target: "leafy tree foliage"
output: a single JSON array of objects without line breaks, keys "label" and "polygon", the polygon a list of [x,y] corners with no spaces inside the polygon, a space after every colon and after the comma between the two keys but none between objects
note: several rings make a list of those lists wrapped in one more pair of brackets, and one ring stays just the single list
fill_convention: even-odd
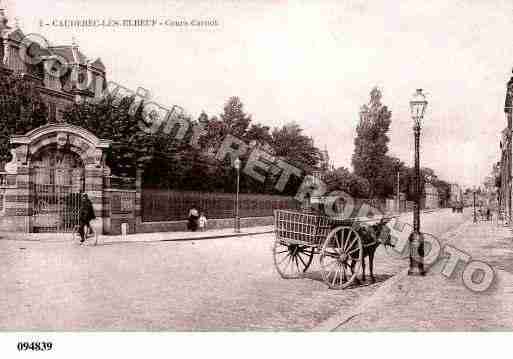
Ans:
[{"label": "leafy tree foliage", "polygon": [[437,179],[433,184],[437,189],[438,190],[439,198],[440,202],[445,205],[449,205],[450,200],[451,196],[451,184],[443,180]]},{"label": "leafy tree foliage", "polygon": [[[242,140],[249,145],[258,147],[278,159],[282,159],[288,163],[297,167],[306,172],[311,172],[318,164],[321,152],[313,144],[312,140],[307,136],[303,134],[303,130],[298,124],[292,123],[287,124],[280,128],[276,128],[271,132],[270,127],[257,123],[252,123],[251,116],[245,113],[241,101],[236,97],[231,97],[224,106],[224,112],[218,117],[209,117],[203,112],[198,121],[205,125],[206,133],[200,141],[202,150],[206,152],[215,152],[220,146],[226,135],[230,134]],[[274,184],[279,177],[268,172],[265,176],[265,182],[262,183],[249,176],[241,175],[240,180],[240,186],[241,192],[263,193],[275,193]],[[235,175],[230,163],[217,164],[217,171],[214,171],[216,180],[221,182],[215,188],[229,187],[229,191],[233,191]],[[287,187],[281,194],[295,194],[300,184],[301,179],[293,177],[289,180]],[[249,157],[249,153],[241,157],[241,161],[245,163]]]},{"label": "leafy tree foliage", "polygon": [[336,191],[343,191],[348,194],[355,198],[367,198],[369,194],[370,190],[369,182],[365,179],[355,174],[350,172],[347,168],[341,167],[334,171],[327,174],[326,178],[327,192]]},{"label": "leafy tree foliage", "polygon": [[107,153],[107,164],[111,169],[113,174],[127,176],[135,176],[137,166],[143,164],[148,164],[154,157],[157,143],[160,138],[151,136],[142,131],[139,125],[142,118],[141,107],[134,116],[130,115],[129,110],[134,99],[130,97],[126,97],[119,102],[118,106],[113,106],[114,98],[107,96],[98,103],[82,102],[76,103],[65,112],[63,117],[66,122],[82,127],[94,133],[97,137],[112,140],[113,142]]},{"label": "leafy tree foliage", "polygon": [[[86,128],[99,137],[114,140],[113,145],[108,154],[107,161],[114,174],[134,176],[137,166],[144,168],[145,174],[144,178],[146,187],[169,188],[188,190],[234,192],[236,187],[236,170],[232,167],[228,157],[220,161],[214,157],[226,135],[231,134],[254,146],[258,146],[284,160],[303,169],[316,166],[319,152],[310,139],[302,133],[302,129],[296,124],[285,126],[272,132],[268,126],[251,122],[251,116],[244,112],[243,105],[239,98],[231,97],[224,106],[224,112],[218,117],[209,117],[204,111],[193,124],[201,124],[206,132],[200,139],[198,148],[190,145],[193,125],[183,139],[177,139],[172,131],[169,135],[161,130],[155,134],[148,134],[141,130],[139,124],[142,119],[142,106],[133,117],[129,111],[134,99],[124,98],[117,107],[113,106],[114,99],[108,97],[97,103],[77,103],[65,113],[65,121]],[[241,172],[240,181],[240,191],[255,193],[275,193],[274,182],[278,179],[267,174],[264,184]],[[284,194],[294,194],[300,184],[301,179],[293,178]],[[249,152],[241,160],[246,164]]]},{"label": "leafy tree foliage", "polygon": [[311,138],[303,134],[303,129],[296,123],[292,122],[283,126],[282,128],[277,128],[273,130],[271,144],[275,151],[276,156],[280,157],[289,163],[303,169],[308,172],[317,169],[321,156],[320,151],[314,144]]},{"label": "leafy tree foliage", "polygon": [[386,155],[388,148],[389,139],[387,135],[391,122],[391,113],[386,106],[381,103],[382,93],[378,88],[373,88],[370,94],[370,102],[362,107],[360,122],[356,128],[355,149],[352,159],[353,167],[356,175],[366,178],[370,184],[370,197],[383,197],[387,194],[386,183],[384,180],[388,175],[381,172],[383,166],[387,160]]},{"label": "leafy tree foliage", "polygon": [[11,158],[9,140],[11,135],[19,135],[24,134],[29,131],[46,123],[48,116],[48,111],[35,82],[25,79],[21,76],[13,74],[8,74],[0,72],[0,163],[7,163]]},{"label": "leafy tree foliage", "polygon": [[246,134],[248,128],[251,122],[251,116],[246,114],[243,109],[243,105],[241,101],[238,97],[235,96],[230,98],[227,102],[224,107],[224,112],[220,115],[221,119],[229,133],[234,136],[238,138],[244,138]]}]

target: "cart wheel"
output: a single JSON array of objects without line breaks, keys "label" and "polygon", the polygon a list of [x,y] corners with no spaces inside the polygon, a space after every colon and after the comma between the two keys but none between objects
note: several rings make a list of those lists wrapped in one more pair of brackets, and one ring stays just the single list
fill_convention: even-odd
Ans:
[{"label": "cart wheel", "polygon": [[273,252],[274,264],[276,269],[282,278],[289,279],[301,278],[304,272],[306,272],[312,261],[314,253],[314,248],[307,245],[288,243],[282,240],[276,240],[273,247]]},{"label": "cart wheel", "polygon": [[321,271],[324,282],[332,289],[343,289],[352,284],[360,270],[363,257],[363,247],[361,239],[357,232],[353,228],[345,226],[339,226],[331,231],[324,242],[320,254],[320,259]]}]

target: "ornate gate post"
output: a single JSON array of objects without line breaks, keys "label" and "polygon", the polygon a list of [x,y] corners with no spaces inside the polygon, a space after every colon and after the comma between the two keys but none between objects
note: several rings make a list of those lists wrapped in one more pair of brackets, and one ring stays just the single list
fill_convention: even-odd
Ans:
[{"label": "ornate gate post", "polygon": [[5,190],[5,205],[4,216],[2,226],[2,230],[29,233],[31,230],[31,223],[30,219],[32,214],[31,189],[30,162],[28,148],[28,144],[22,144],[11,151],[13,158],[6,166],[7,172],[15,178],[15,183],[10,184]]},{"label": "ornate gate post", "polygon": [[99,234],[104,234],[104,176],[103,155],[101,149],[96,149],[86,158],[85,173],[85,191],[87,194],[93,205],[93,209],[97,219],[94,223],[94,230]]},{"label": "ornate gate post", "polygon": [[142,222],[142,182],[143,170],[142,168],[138,168],[136,172],[136,184],[135,205],[136,227],[136,232],[138,232],[139,227]]}]

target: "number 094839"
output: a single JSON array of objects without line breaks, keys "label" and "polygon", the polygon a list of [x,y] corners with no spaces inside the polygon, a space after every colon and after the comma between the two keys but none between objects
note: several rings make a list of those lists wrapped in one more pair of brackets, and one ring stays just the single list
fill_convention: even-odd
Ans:
[{"label": "number 094839", "polygon": [[52,342],[18,342],[17,347],[18,351],[48,351],[52,350],[53,346]]}]

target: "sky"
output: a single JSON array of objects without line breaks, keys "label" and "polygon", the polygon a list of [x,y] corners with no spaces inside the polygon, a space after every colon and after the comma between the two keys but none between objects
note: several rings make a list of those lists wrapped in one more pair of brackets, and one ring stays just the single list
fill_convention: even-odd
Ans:
[{"label": "sky", "polygon": [[[371,89],[376,85],[384,92],[382,101],[392,112],[389,152],[409,165],[413,163],[413,124],[409,111],[409,101],[417,88],[423,88],[427,95],[428,107],[423,123],[421,142],[421,165],[435,170],[439,178],[468,187],[482,183],[500,157],[500,133],[507,126],[503,110],[506,86],[513,64],[513,2],[498,0],[369,1],[365,0],[272,1],[214,0],[206,1],[129,0],[8,0],[9,17],[17,17],[22,31],[42,33],[52,44],[71,44],[74,37],[83,53],[93,60],[99,56],[107,67],[108,78],[134,90],[140,86],[150,91],[154,100],[166,106],[179,105],[195,117],[202,111],[218,116],[229,97],[238,95],[255,121],[273,127],[296,121],[321,149],[327,148],[336,167],[350,167],[359,107],[368,102]],[[84,28],[52,26],[54,20],[87,19],[99,20],[150,19],[169,21],[216,20],[217,26],[201,26],[110,27]]]}]

